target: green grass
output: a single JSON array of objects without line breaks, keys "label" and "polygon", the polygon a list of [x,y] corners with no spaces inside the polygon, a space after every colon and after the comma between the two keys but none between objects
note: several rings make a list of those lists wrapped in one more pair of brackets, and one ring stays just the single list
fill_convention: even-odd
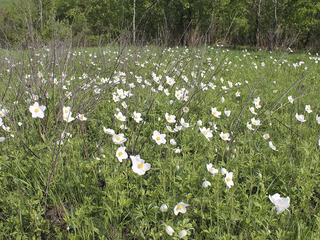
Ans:
[{"label": "green grass", "polygon": [[0,0],[0,5],[5,4],[10,4],[14,2],[15,1],[9,0]]},{"label": "green grass", "polygon": [[[151,47],[127,48],[120,55],[121,49],[114,47],[95,49],[77,49],[72,52],[58,51],[53,61],[52,51],[30,51],[30,58],[14,56],[7,52],[6,58],[1,58],[1,107],[10,110],[3,119],[3,124],[10,127],[10,132],[0,131],[6,140],[0,143],[0,195],[0,236],[4,239],[32,238],[51,239],[168,239],[163,222],[173,228],[176,232],[169,238],[178,239],[179,230],[188,229],[188,239],[318,239],[320,234],[319,223],[319,146],[320,125],[316,121],[316,114],[320,115],[319,100],[319,65],[315,61],[316,55],[275,53],[260,51],[232,50],[216,47],[193,49]],[[113,129],[116,134],[123,133],[127,140],[123,143],[129,156],[138,155],[151,165],[151,169],[141,176],[133,171],[130,157],[120,162],[115,155],[118,147],[104,129]],[[291,197],[289,210],[277,215],[268,196],[278,193],[283,197]],[[63,120],[62,106],[70,106],[74,118],[78,113],[86,115],[87,121],[74,120],[68,123]],[[166,126],[175,127],[175,123],[167,123],[165,113],[176,116],[176,124],[181,126],[180,119],[184,119],[191,126],[171,133]],[[46,107],[44,119],[32,118],[29,108],[35,101]],[[209,140],[201,133],[197,124],[200,119],[203,127],[217,130]],[[166,135],[166,144],[159,145],[151,138],[155,130]],[[117,89],[129,90],[133,95],[114,102],[113,94],[117,94]],[[233,173],[234,186],[228,189],[221,168]],[[186,213],[174,214],[174,206],[180,202],[189,204]],[[189,91],[187,101],[179,100],[175,97],[175,90],[184,89]],[[258,131],[248,130],[247,123],[254,117],[262,122],[260,126],[251,126]],[[261,107],[255,109],[257,115],[250,113],[249,108],[255,105],[251,102],[259,96]],[[132,117],[134,111],[141,113],[144,122],[136,123]],[[205,166],[210,163],[220,171],[213,176]],[[124,123],[116,119],[117,108],[127,117]],[[224,141],[218,136],[221,132],[230,133],[231,141]],[[214,117],[210,111],[214,106],[222,113],[219,119]],[[203,91],[201,84],[210,82],[217,86]],[[295,118],[296,113],[303,114],[307,121],[302,123]],[[167,212],[161,212],[159,208],[164,202],[170,206]],[[166,83],[166,76],[174,78],[175,83],[172,87]],[[159,84],[170,91],[169,97],[159,88]],[[278,151],[271,150],[268,143],[271,139]],[[163,76],[158,82],[153,79],[152,73]],[[204,180],[210,181],[211,186],[204,188],[202,184]],[[313,112],[305,112],[305,105],[310,105]],[[262,136],[268,132],[270,139],[265,141]],[[294,99],[293,105],[287,100],[290,94]],[[229,118],[223,110],[231,110]],[[170,144],[170,139],[174,139],[177,145]],[[127,129],[120,128],[125,122]],[[182,74],[187,77],[188,81],[183,80]],[[188,113],[182,110],[188,106]],[[67,92],[73,93],[68,99]],[[235,96],[238,90],[241,97]],[[32,94],[40,98],[35,100]]]}]

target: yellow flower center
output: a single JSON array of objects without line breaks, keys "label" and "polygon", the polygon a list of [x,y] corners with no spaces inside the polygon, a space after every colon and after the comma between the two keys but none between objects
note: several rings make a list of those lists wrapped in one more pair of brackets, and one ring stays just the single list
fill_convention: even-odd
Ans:
[{"label": "yellow flower center", "polygon": [[171,119],[171,117],[168,117],[169,122]]},{"label": "yellow flower center", "polygon": [[141,164],[138,164],[138,168],[142,169],[143,167],[143,163],[139,163]]},{"label": "yellow flower center", "polygon": [[138,116],[135,116],[135,119],[138,119]]},{"label": "yellow flower center", "polygon": [[118,119],[122,119],[121,115],[120,117],[119,115]]},{"label": "yellow flower center", "polygon": [[204,134],[207,135],[209,133],[206,131],[204,131]]},{"label": "yellow flower center", "polygon": [[119,137],[116,138],[119,142],[121,138]]},{"label": "yellow flower center", "polygon": [[182,205],[178,205],[177,208],[178,210],[182,210],[183,206],[182,208]]},{"label": "yellow flower center", "polygon": [[227,177],[229,178],[226,178],[227,183],[228,182],[231,181],[231,178]]},{"label": "yellow flower center", "polygon": [[159,136],[155,139],[158,141],[160,141],[161,138]]},{"label": "yellow flower center", "polygon": [[68,113],[68,110],[65,110],[65,113]]},{"label": "yellow flower center", "polygon": [[36,108],[35,111],[37,113],[40,111],[39,108]]},{"label": "yellow flower center", "polygon": [[83,117],[82,116],[79,117],[82,121]]},{"label": "yellow flower center", "polygon": [[215,111],[212,113],[215,115],[218,113]]},{"label": "yellow flower center", "polygon": [[119,152],[118,155],[120,156],[124,153],[121,152]]},{"label": "yellow flower center", "polygon": [[224,139],[226,139],[226,136],[224,135],[221,137]]},{"label": "yellow flower center", "polygon": [[70,118],[66,117],[66,121],[67,120]]}]

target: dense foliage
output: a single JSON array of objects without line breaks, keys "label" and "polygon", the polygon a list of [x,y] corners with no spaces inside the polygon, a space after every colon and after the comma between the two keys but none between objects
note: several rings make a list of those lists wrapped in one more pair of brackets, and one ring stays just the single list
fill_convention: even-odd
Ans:
[{"label": "dense foliage", "polygon": [[0,15],[0,46],[5,47],[20,44],[24,40],[23,48],[27,46],[25,32],[38,36],[42,44],[47,44],[56,37],[63,38],[72,36],[73,45],[91,46],[109,43],[125,36],[126,41],[130,37],[130,41],[141,44],[190,45],[195,45],[199,42],[256,46],[272,48],[277,47],[287,47],[294,42],[293,47],[304,48],[319,48],[320,30],[320,2],[316,0],[251,0],[247,1],[241,0],[215,0],[211,1],[203,0],[86,0],[14,0],[10,1],[1,0]]},{"label": "dense foliage", "polygon": [[320,164],[319,153],[320,116],[319,99],[319,54],[305,54],[256,51],[231,51],[221,46],[192,48],[129,47],[109,46],[95,49],[48,48],[42,49],[29,48],[23,51],[1,51],[0,78],[1,90],[0,109],[0,238],[11,239],[174,239],[180,237],[194,239],[319,239]]}]

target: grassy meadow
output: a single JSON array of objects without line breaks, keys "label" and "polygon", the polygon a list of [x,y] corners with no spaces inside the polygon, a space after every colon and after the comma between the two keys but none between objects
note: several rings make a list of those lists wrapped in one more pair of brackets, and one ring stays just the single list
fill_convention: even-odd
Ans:
[{"label": "grassy meadow", "polygon": [[98,48],[57,48],[31,49],[17,52],[1,50],[0,55],[0,138],[0,239],[268,239],[320,239],[320,139],[320,75],[318,54],[309,52],[297,53],[287,50],[272,52],[256,49],[248,50],[244,49],[232,50],[218,45],[195,48],[177,47],[131,47],[111,46]]}]

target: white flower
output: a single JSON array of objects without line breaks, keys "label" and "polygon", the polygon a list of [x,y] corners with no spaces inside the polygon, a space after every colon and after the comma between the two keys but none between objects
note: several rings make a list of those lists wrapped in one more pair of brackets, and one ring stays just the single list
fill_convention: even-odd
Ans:
[{"label": "white flower", "polygon": [[174,85],[175,81],[174,78],[172,78],[168,76],[166,76],[166,80],[167,84],[171,85],[170,86]]},{"label": "white flower", "polygon": [[203,187],[206,188],[209,186],[211,186],[211,183],[209,181],[205,180],[202,184]]},{"label": "white flower", "polygon": [[[8,109],[4,108],[0,110],[0,118],[5,116],[9,111]],[[1,103],[0,106],[1,108]]]},{"label": "white flower", "polygon": [[175,117],[174,115],[169,115],[167,112],[165,115],[166,120],[170,123],[175,123],[176,122]]},{"label": "white flower", "polygon": [[[259,103],[255,103],[255,107],[258,109],[262,107],[261,106]],[[275,91],[276,91],[276,90],[275,89]]]},{"label": "white flower", "polygon": [[120,112],[118,112],[118,113],[114,115],[119,121],[126,121],[126,117]]},{"label": "white flower", "polygon": [[133,116],[134,121],[136,121],[138,123],[143,120],[141,117],[141,113],[136,113],[138,112],[134,111]]},{"label": "white flower", "polygon": [[68,115],[66,114],[63,115],[63,120],[67,122],[72,122],[75,118],[70,115],[72,114],[70,111]]},{"label": "white flower", "polygon": [[269,198],[271,202],[275,205],[273,208],[275,210],[277,210],[277,214],[279,214],[288,209],[290,205],[290,200],[289,196],[285,198],[280,197],[280,195],[281,194],[277,193],[271,196],[269,194]]},{"label": "white flower", "polygon": [[217,111],[217,110],[216,106],[215,108],[211,108],[212,114],[213,115],[218,118],[220,118],[221,112]]},{"label": "white flower", "polygon": [[273,145],[272,141],[269,141],[269,145],[272,150],[277,151],[278,151],[274,145]]},{"label": "white flower", "polygon": [[211,140],[209,138],[213,137],[212,130],[209,128],[208,128],[202,127],[204,128],[199,128],[202,134],[206,137],[209,142]]},{"label": "white flower", "polygon": [[214,168],[212,163],[208,163],[210,164],[206,164],[207,169],[210,173],[214,175],[218,173],[219,172],[218,169],[216,169]]},{"label": "white flower", "polygon": [[118,102],[119,100],[119,96],[115,94],[113,94],[113,100],[114,102]]},{"label": "white flower", "polygon": [[63,111],[62,109],[63,113],[63,116],[69,116],[71,109],[70,111],[71,107],[67,107],[63,106]]},{"label": "white flower", "polygon": [[77,115],[77,119],[79,119],[81,121],[85,121],[88,119],[83,115],[85,114],[79,114]]},{"label": "white flower", "polygon": [[3,121],[1,117],[0,119],[0,126],[4,125],[3,124]]},{"label": "white flower", "polygon": [[226,174],[225,181],[227,185],[227,187],[232,188],[230,187],[234,185],[233,180],[233,172],[229,172],[227,173]]},{"label": "white flower", "polygon": [[228,172],[225,168],[221,168],[221,173],[222,175],[226,175]]},{"label": "white flower", "polygon": [[182,150],[178,147],[176,148],[171,149],[174,150],[175,153],[181,153]]},{"label": "white flower", "polygon": [[172,127],[167,125],[166,127],[169,132],[177,132],[173,129],[172,128]]},{"label": "white flower", "polygon": [[236,97],[240,97],[240,92],[238,91],[235,93]]},{"label": "white flower", "polygon": [[255,108],[253,107],[249,107],[250,112],[255,115],[257,115],[256,111],[255,113]]},{"label": "white flower", "polygon": [[103,126],[103,131],[108,134],[111,135],[115,135],[115,131],[113,129],[109,129],[108,127],[108,129],[104,127]]},{"label": "white flower", "polygon": [[32,118],[38,118],[36,117],[43,118],[44,118],[45,114],[44,116],[44,112],[46,108],[46,106],[39,106],[38,102],[35,102],[34,105],[30,106],[29,109],[29,110],[32,114]]},{"label": "white flower", "polygon": [[229,133],[225,133],[221,132],[219,136],[220,136],[222,140],[226,141],[230,141],[232,139],[228,138],[231,136],[230,135]]},{"label": "white flower", "polygon": [[187,209],[185,208],[189,206],[189,204],[185,204],[184,202],[179,202],[174,208],[174,214],[177,215],[180,213],[186,213],[186,211]]},{"label": "white flower", "polygon": [[258,126],[260,125],[260,120],[258,120],[254,118],[252,118],[251,121],[253,125]]},{"label": "white flower", "polygon": [[188,128],[190,126],[188,122],[187,124],[184,119],[185,118],[181,118],[180,121],[181,125],[185,128]]},{"label": "white flower", "polygon": [[168,96],[170,95],[169,91],[167,90],[169,89],[164,89],[164,93]]},{"label": "white flower", "polygon": [[169,207],[170,206],[166,203],[162,204],[160,207],[160,211],[163,212],[167,212]]},{"label": "white flower", "polygon": [[122,102],[121,104],[123,107],[123,108],[127,109],[128,106],[127,106],[126,102]]},{"label": "white flower", "polygon": [[320,123],[320,115],[319,117],[317,113],[316,120],[316,121],[319,125]]},{"label": "white flower", "polygon": [[270,138],[269,134],[264,134],[263,137],[266,141],[267,140]]},{"label": "white flower", "polygon": [[288,101],[292,104],[293,104],[294,100],[292,96],[288,96]]},{"label": "white flower", "polygon": [[165,140],[166,134],[161,134],[157,131],[154,131],[153,134],[152,139],[155,140],[158,145],[163,144],[167,143],[166,142],[166,138]]},{"label": "white flower", "polygon": [[10,127],[7,127],[3,125],[1,126],[3,130],[7,132],[11,132],[10,129]]},{"label": "white flower", "polygon": [[304,115],[299,115],[297,112],[295,116],[298,121],[302,122],[306,122],[306,121],[304,117]]},{"label": "white flower", "polygon": [[139,155],[135,155],[137,156],[130,156],[130,157],[132,161],[132,168],[133,172],[134,172],[140,175],[144,175],[146,171],[150,170],[151,166],[151,164],[149,163],[145,163],[145,161],[139,157],[141,156]]},{"label": "white flower", "polygon": [[247,123],[247,127],[248,129],[254,131],[252,130],[256,130],[251,126],[253,125],[248,122]]},{"label": "white flower", "polygon": [[113,136],[113,142],[116,144],[121,144],[125,142],[127,140],[124,136],[124,134],[116,134],[114,135]]},{"label": "white flower", "polygon": [[175,93],[175,97],[179,100],[181,100],[181,98],[183,95],[182,91],[180,90],[176,90]]},{"label": "white flower", "polygon": [[4,142],[6,138],[4,137],[0,137],[0,142]]},{"label": "white flower", "polygon": [[184,113],[188,113],[189,112],[189,108],[185,106],[186,107],[182,107],[184,108],[182,109]]},{"label": "white flower", "polygon": [[255,105],[260,103],[260,97],[257,97],[256,99],[255,97],[252,103],[255,104]]},{"label": "white flower", "polygon": [[174,131],[177,132],[182,130],[184,128],[181,126],[175,125]]},{"label": "white flower", "polygon": [[175,140],[174,139],[170,139],[170,144],[172,145],[176,145],[177,144]]},{"label": "white flower", "polygon": [[128,155],[125,150],[127,148],[125,147],[119,147],[116,152],[116,156],[121,163],[123,160],[123,159],[127,159],[128,157]]},{"label": "white flower", "polygon": [[197,121],[197,126],[202,126],[202,121],[200,120]]},{"label": "white flower", "polygon": [[312,111],[310,105],[306,105],[305,108],[305,110],[309,113],[313,112]]},{"label": "white flower", "polygon": [[75,118],[71,116],[72,114],[71,109],[70,111],[71,107],[67,107],[63,106],[63,111],[62,109],[63,116],[63,120],[69,122],[73,121]]},{"label": "white flower", "polygon": [[230,110],[224,110],[225,115],[228,117],[230,116],[231,112]]},{"label": "white flower", "polygon": [[216,87],[217,86],[212,83],[210,82],[209,81],[208,86],[209,86],[214,90]]},{"label": "white flower", "polygon": [[162,221],[161,221],[165,226],[165,230],[169,236],[172,236],[174,232],[175,232],[171,226],[167,225]]}]

